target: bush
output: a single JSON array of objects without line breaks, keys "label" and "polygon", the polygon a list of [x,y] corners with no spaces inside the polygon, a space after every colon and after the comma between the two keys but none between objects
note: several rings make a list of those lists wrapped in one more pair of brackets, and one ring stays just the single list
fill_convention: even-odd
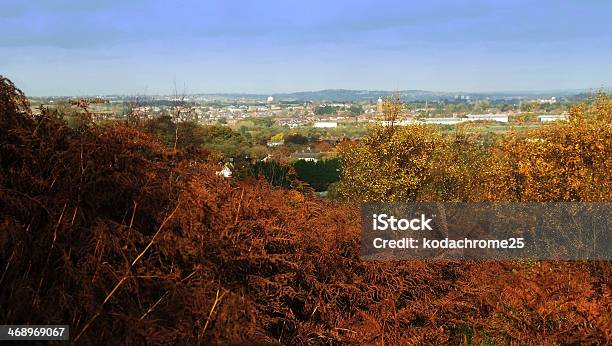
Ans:
[{"label": "bush", "polygon": [[340,158],[333,158],[335,159],[321,160],[315,162],[311,161],[299,160],[293,162],[293,166],[295,170],[298,179],[309,184],[316,192],[326,191],[331,183],[339,181]]}]

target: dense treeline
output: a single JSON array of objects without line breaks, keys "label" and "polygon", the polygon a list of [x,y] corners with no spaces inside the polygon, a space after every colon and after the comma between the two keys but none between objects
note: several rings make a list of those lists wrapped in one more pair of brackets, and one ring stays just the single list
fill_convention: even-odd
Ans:
[{"label": "dense treeline", "polygon": [[319,192],[328,190],[329,185],[340,180],[339,171],[341,162],[339,158],[333,158],[328,160],[310,161],[298,160],[293,163],[296,173],[298,179],[309,184],[315,191]]},{"label": "dense treeline", "polygon": [[248,166],[248,175],[254,177],[262,177],[269,183],[276,186],[287,188],[292,187],[292,183],[295,179],[295,173],[289,165],[281,163],[277,161],[272,160],[268,161],[258,161]]},{"label": "dense treeline", "polygon": [[226,126],[218,125],[213,125],[203,126],[191,121],[176,122],[169,116],[163,116],[148,120],[144,124],[144,130],[156,136],[163,143],[171,148],[176,147],[181,148],[192,146],[199,148],[206,148],[216,150],[228,157],[239,157],[244,156],[250,146],[247,140],[239,133]]},{"label": "dense treeline", "polygon": [[259,161],[252,163],[247,166],[247,176],[256,177],[261,177],[273,185],[288,188],[308,187],[317,192],[327,191],[331,184],[338,182],[340,178],[339,173],[341,161],[338,157],[326,160],[313,161],[297,160],[289,164],[273,160]]}]

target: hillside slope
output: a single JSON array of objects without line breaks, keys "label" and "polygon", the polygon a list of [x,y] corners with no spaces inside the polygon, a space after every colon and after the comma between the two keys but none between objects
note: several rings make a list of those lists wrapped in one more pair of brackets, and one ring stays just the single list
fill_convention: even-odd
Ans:
[{"label": "hillside slope", "polygon": [[273,187],[261,181],[234,182],[216,176],[205,152],[189,149],[172,152],[138,129],[122,124],[102,127],[90,124],[74,129],[52,115],[32,116],[23,95],[6,79],[0,79],[0,323],[5,324],[70,324],[72,340],[80,344],[297,344],[386,344],[500,342],[604,343],[611,338],[610,264],[606,263],[457,261],[364,262],[359,259],[359,211],[356,206],[318,199],[293,191]]}]

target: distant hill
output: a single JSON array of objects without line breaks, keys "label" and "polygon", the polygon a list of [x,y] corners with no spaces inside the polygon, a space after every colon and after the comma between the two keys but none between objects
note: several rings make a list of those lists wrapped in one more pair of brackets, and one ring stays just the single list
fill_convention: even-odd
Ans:
[{"label": "distant hill", "polygon": [[370,101],[374,102],[380,97],[384,97],[399,94],[403,101],[430,100],[435,100],[452,98],[457,94],[445,92],[435,92],[419,90],[393,91],[360,90],[338,89],[328,89],[317,91],[309,91],[286,93],[262,94],[249,94],[231,93],[209,94],[198,94],[197,96],[213,99],[238,100],[244,99],[265,101],[269,96],[273,96],[275,101],[310,101],[319,102],[323,101],[340,102]]},{"label": "distant hill", "polygon": [[313,101],[317,102],[326,101],[342,102],[369,101],[374,102],[380,97],[385,97],[393,95],[399,95],[403,102],[431,100],[432,101],[448,99],[454,99],[459,96],[467,97],[471,100],[486,99],[513,99],[530,98],[567,97],[573,97],[577,95],[586,95],[592,92],[586,89],[564,90],[536,91],[520,91],[498,92],[483,93],[461,92],[443,92],[420,90],[407,90],[393,91],[371,90],[329,89],[317,91],[309,91],[286,93],[264,94],[226,93],[214,94],[199,94],[198,96],[214,99],[218,99],[235,100],[244,99],[265,101],[269,96],[273,96],[276,101]]},{"label": "distant hill", "polygon": [[[548,98],[552,97],[565,98],[572,101],[582,99],[591,95],[597,90],[604,90],[612,93],[612,88],[595,88],[593,89],[576,89],[529,91],[484,92],[440,91],[412,90],[387,91],[377,90],[328,89],[316,91],[308,91],[285,93],[262,94],[258,93],[197,93],[185,95],[188,99],[202,99],[210,101],[235,101],[244,100],[265,102],[269,96],[274,97],[274,101],[281,102],[374,102],[380,97],[385,97],[393,95],[399,95],[403,102],[453,100],[457,98],[463,99],[476,100],[486,99],[497,100]],[[122,95],[113,94],[109,95],[73,95],[69,97],[102,97],[112,100],[133,99],[134,95]],[[176,97],[172,95],[140,95],[140,100],[169,99]],[[68,96],[48,96],[39,98],[65,98]]]},{"label": "distant hill", "polygon": [[410,90],[391,92],[393,91],[369,90],[358,90],[336,89],[325,89],[327,90],[288,93],[272,95],[279,100],[299,100],[322,101],[375,101],[380,97],[390,96],[397,93],[404,101],[412,101],[430,99],[436,99],[454,97],[454,94],[443,92],[435,92],[420,90]]}]

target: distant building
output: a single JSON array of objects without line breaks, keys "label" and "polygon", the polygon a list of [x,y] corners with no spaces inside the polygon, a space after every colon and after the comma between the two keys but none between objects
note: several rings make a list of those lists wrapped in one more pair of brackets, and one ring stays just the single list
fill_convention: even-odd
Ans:
[{"label": "distant building", "polygon": [[378,115],[382,115],[383,113],[383,102],[382,98],[378,98],[376,107],[376,111]]},{"label": "distant building", "polygon": [[318,153],[310,152],[302,152],[300,153],[295,153],[291,155],[291,158],[298,160],[317,162],[318,160]]},{"label": "distant building", "polygon": [[565,121],[569,118],[568,117],[567,115],[539,115],[538,118],[539,121],[542,122],[561,121]]},{"label": "distant building", "polygon": [[267,146],[270,147],[276,147],[284,145],[284,140],[274,141],[271,140],[267,142]]},{"label": "distant building", "polygon": [[453,125],[467,121],[471,120],[470,119],[464,118],[446,117],[448,118],[429,118],[421,119],[421,122],[428,124],[450,125]]},{"label": "distant building", "polygon": [[453,125],[469,121],[474,121],[483,120],[487,121],[508,122],[508,114],[481,114],[477,115],[473,114],[469,114],[464,118],[451,117],[443,118],[429,118],[421,119],[421,122],[428,124]]},{"label": "distant building", "polygon": [[232,171],[231,169],[232,165],[226,163],[221,170],[216,172],[217,175],[222,176],[226,178],[230,178],[232,175]]},{"label": "distant building", "polygon": [[540,104],[553,104],[557,103],[557,101],[556,97],[552,97],[549,99],[540,99],[538,100]]},{"label": "distant building", "polygon": [[332,145],[333,145],[337,144],[340,140],[340,138],[335,136],[327,136],[329,137],[325,137],[319,138],[319,142],[322,143],[326,143]]},{"label": "distant building", "polygon": [[415,122],[415,120],[411,119],[405,119],[401,120],[391,121],[386,120],[381,122],[381,125],[384,126],[389,126],[392,124],[395,126],[405,126],[416,123]]},{"label": "distant building", "polygon": [[508,114],[469,114],[465,116],[470,120],[472,121],[481,120],[487,120],[494,121],[503,122],[507,123],[509,121],[509,117]]},{"label": "distant building", "polygon": [[267,103],[272,103],[274,100],[275,99],[271,96],[270,95],[267,99]]},{"label": "distant building", "polygon": [[339,125],[338,124],[337,122],[327,121],[319,121],[314,123],[314,127],[317,128],[335,128]]}]

